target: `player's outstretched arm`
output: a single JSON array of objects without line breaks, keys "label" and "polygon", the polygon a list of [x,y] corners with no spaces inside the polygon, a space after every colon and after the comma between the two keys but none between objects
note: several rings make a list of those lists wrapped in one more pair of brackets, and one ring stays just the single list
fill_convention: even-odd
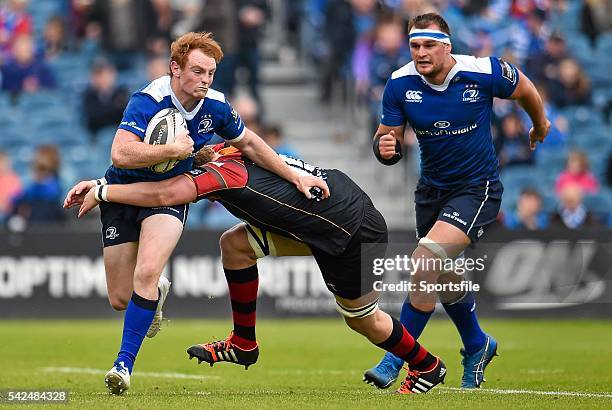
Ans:
[{"label": "player's outstretched arm", "polygon": [[193,151],[193,141],[189,136],[187,130],[180,127],[175,140],[172,144],[158,145],[150,145],[145,143],[135,134],[126,130],[118,129],[113,141],[111,152],[111,157],[113,165],[119,168],[128,169],[133,169],[151,166],[163,161],[170,159],[182,160],[190,156]]},{"label": "player's outstretched arm", "polygon": [[196,186],[192,180],[183,175],[180,175],[173,178],[157,182],[142,182],[130,184],[114,184],[91,188],[85,197],[79,211],[78,217],[85,215],[99,204],[100,200],[108,202],[115,202],[129,205],[145,207],[166,206],[178,205],[194,201],[197,196]]},{"label": "player's outstretched arm", "polygon": [[91,180],[86,181],[81,181],[71,188],[67,194],[63,204],[64,209],[68,209],[82,204],[84,198],[87,193],[92,187],[96,186],[95,181]]},{"label": "player's outstretched arm", "polygon": [[515,99],[527,113],[531,118],[533,126],[529,131],[530,143],[530,148],[534,151],[537,142],[543,142],[550,129],[550,121],[546,118],[544,106],[538,91],[529,78],[519,71],[519,80],[517,86],[510,99]]},{"label": "player's outstretched arm", "polygon": [[63,207],[66,209],[81,205],[86,194],[92,187],[106,184],[105,178],[101,178],[96,180],[81,181],[71,188],[66,197],[64,201]]},{"label": "player's outstretched arm", "polygon": [[317,187],[323,191],[323,198],[327,198],[330,194],[329,189],[326,183],[323,179],[308,175],[300,175],[289,166],[256,134],[246,128],[246,134],[242,139],[233,145],[241,151],[246,157],[250,159],[258,165],[294,184],[309,200],[312,196],[310,189]]},{"label": "player's outstretched arm", "polygon": [[378,129],[373,139],[373,148],[374,154],[378,161],[385,165],[392,165],[398,162],[402,157],[402,144],[405,126],[395,126],[393,127],[380,124]]}]

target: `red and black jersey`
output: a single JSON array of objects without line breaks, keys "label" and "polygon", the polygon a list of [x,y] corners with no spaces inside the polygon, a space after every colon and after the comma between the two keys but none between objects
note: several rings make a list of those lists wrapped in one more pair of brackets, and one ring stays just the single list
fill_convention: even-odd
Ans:
[{"label": "red and black jersey", "polygon": [[[193,180],[197,189],[198,200],[205,198],[218,201],[234,216],[251,224],[299,241],[333,255],[343,252],[350,240],[362,223],[364,215],[364,199],[367,195],[348,176],[338,170],[323,170],[332,195],[325,200],[317,201],[307,198],[292,184],[275,174],[263,169],[244,157],[234,148],[225,148],[219,151],[221,157],[185,174]],[[318,175],[320,170],[299,160],[287,159],[288,164],[304,172]]]}]

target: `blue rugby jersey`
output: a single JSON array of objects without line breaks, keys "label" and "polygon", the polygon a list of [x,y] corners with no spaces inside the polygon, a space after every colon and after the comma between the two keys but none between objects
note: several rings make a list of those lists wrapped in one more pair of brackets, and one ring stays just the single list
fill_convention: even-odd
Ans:
[{"label": "blue rugby jersey", "polygon": [[492,140],[490,125],[493,97],[508,98],[514,91],[518,83],[519,73],[513,65],[495,57],[479,58],[463,55],[452,55],[456,62],[442,85],[435,85],[428,82],[416,70],[414,61],[395,71],[387,82],[382,100],[383,110],[381,125],[398,126],[408,123],[415,130],[421,153],[421,182],[442,189],[448,189],[485,180],[495,181],[499,179],[499,166]]},{"label": "blue rugby jersey", "polygon": [[[239,115],[226,100],[224,94],[210,88],[204,99],[200,101],[192,111],[187,112],[175,96],[170,85],[170,76],[164,76],[155,80],[132,95],[124,113],[123,118],[118,128],[132,132],[144,140],[147,125],[156,113],[165,108],[177,108],[185,120],[191,137],[194,141],[194,152],[196,152],[216,134],[230,142],[236,142],[245,135],[245,127]],[[148,168],[132,169],[123,169],[110,166],[105,176],[110,183],[128,183],[138,181],[163,180],[183,173],[192,169],[193,158],[188,158],[181,161],[171,170],[165,173],[156,173]]]}]

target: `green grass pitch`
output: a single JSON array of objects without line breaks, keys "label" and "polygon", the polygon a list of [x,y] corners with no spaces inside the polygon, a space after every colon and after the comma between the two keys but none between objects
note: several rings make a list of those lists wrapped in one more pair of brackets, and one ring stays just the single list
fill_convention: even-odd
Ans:
[{"label": "green grass pitch", "polygon": [[[220,363],[213,367],[188,360],[185,350],[189,345],[226,337],[230,321],[204,321],[172,320],[155,339],[146,339],[138,358],[131,388],[127,395],[119,397],[107,395],[102,377],[111,365],[120,343],[121,321],[0,321],[0,389],[66,389],[70,391],[69,406],[81,408],[133,408],[142,409],[165,408],[247,409],[270,408],[414,409],[463,408],[612,408],[612,322],[583,320],[483,320],[484,327],[499,340],[499,355],[486,370],[487,382],[482,390],[468,392],[457,390],[461,374],[459,349],[460,341],[451,322],[444,319],[431,321],[421,340],[426,347],[444,359],[448,368],[446,384],[425,395],[402,396],[375,389],[362,383],[362,372],[378,360],[382,353],[360,336],[352,333],[340,320],[259,320],[258,331],[261,353],[259,362],[248,370],[229,363]],[[0,406],[13,409],[35,407],[37,405],[14,405],[4,402]]]}]

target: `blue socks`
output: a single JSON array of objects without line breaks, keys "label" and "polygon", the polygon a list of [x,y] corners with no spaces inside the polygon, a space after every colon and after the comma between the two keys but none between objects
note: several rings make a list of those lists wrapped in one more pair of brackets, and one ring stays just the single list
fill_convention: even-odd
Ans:
[{"label": "blue socks", "polygon": [[407,298],[402,307],[400,315],[400,321],[414,338],[418,339],[422,333],[432,314],[433,310],[429,312],[424,312],[412,306],[409,300]]},{"label": "blue socks", "polygon": [[153,301],[141,297],[134,292],[125,313],[122,341],[120,351],[115,363],[124,362],[124,366],[127,367],[131,375],[133,369],[133,365],[141,345],[152,322],[158,305],[158,300]]},{"label": "blue socks", "polygon": [[482,348],[486,342],[486,335],[480,327],[475,310],[476,304],[474,296],[472,292],[467,292],[459,299],[452,303],[444,303],[443,307],[456,326],[463,342],[466,353],[471,354],[476,352]]}]

